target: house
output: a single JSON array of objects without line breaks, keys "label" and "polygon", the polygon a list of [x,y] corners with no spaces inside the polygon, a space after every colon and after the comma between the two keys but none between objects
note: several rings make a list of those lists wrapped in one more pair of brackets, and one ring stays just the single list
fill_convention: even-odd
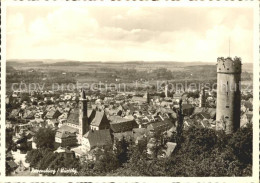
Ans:
[{"label": "house", "polygon": [[109,117],[110,122],[111,120],[110,126],[111,130],[115,133],[118,133],[128,131],[132,131],[133,128],[137,128],[138,126],[138,125],[134,119],[129,119],[123,118],[119,116],[113,116]]},{"label": "house", "polygon": [[148,102],[147,101],[147,99],[143,97],[133,96],[132,98],[132,102],[140,104]]},{"label": "house", "polygon": [[207,108],[207,111],[206,111],[210,116],[211,119],[215,119],[216,117],[216,108]]},{"label": "house", "polygon": [[82,147],[83,151],[89,151],[94,148],[97,147],[103,148],[105,146],[112,146],[112,138],[109,129],[106,129],[102,130],[90,130],[83,136],[82,143]]},{"label": "house", "polygon": [[216,117],[216,108],[209,108],[199,107],[195,107],[191,117],[192,118],[199,119],[197,118],[204,119],[215,119]]},{"label": "house", "polygon": [[76,108],[72,110],[71,111],[67,118],[66,125],[76,128],[80,127],[79,126],[79,110],[80,109]]},{"label": "house", "polygon": [[48,111],[46,115],[45,114],[45,118],[50,119],[56,119],[61,115],[60,111],[56,109],[51,109],[53,110]]},{"label": "house", "polygon": [[198,113],[192,116],[196,119],[205,120],[206,119],[210,119],[210,115],[208,113],[204,112],[199,112],[201,113]]},{"label": "house", "polygon": [[165,156],[168,157],[172,154],[175,149],[177,145],[177,143],[171,142],[167,142],[166,145]]},{"label": "house", "polygon": [[66,148],[59,147],[55,152],[60,154],[62,156],[67,159],[67,158],[70,159],[74,159],[76,157],[75,152],[70,149],[70,147],[66,147]]},{"label": "house", "polygon": [[24,119],[33,119],[36,117],[34,117],[36,113],[35,111],[29,110],[25,110],[23,116]]},{"label": "house", "polygon": [[253,111],[253,104],[249,101],[241,101],[241,111],[245,112],[248,111]]},{"label": "house", "polygon": [[249,111],[251,112],[247,112],[242,115],[241,120],[240,127],[246,126],[248,123],[252,123],[253,117],[253,112]]},{"label": "house", "polygon": [[9,117],[11,119],[16,119],[22,116],[22,110],[20,109],[13,109],[10,114]]},{"label": "house", "polygon": [[104,111],[93,110],[89,118],[90,124],[90,129],[95,130],[109,129],[110,127],[109,121]]},{"label": "house", "polygon": [[145,137],[147,136],[147,133],[146,128],[133,128],[132,132],[133,134],[133,138],[135,141],[137,143]]},{"label": "house", "polygon": [[121,140],[124,138],[125,140],[129,141],[133,139],[134,139],[134,135],[132,131],[124,131],[126,132],[117,133],[113,133],[114,139],[116,139],[120,141]]},{"label": "house", "polygon": [[78,140],[77,141],[78,128],[74,128],[67,125],[62,125],[57,131],[55,135],[55,142],[56,146],[66,147],[69,146],[75,146],[77,144]]},{"label": "house", "polygon": [[189,116],[193,113],[194,107],[192,104],[182,104],[182,111],[183,115]]},{"label": "house", "polygon": [[161,133],[166,132],[174,125],[168,120],[163,121],[154,123],[150,123],[152,124],[148,125],[147,130],[151,136],[152,135],[155,134],[157,132]]},{"label": "house", "polygon": [[211,128],[212,127],[210,121],[206,119],[202,120],[200,120],[200,125],[204,128]]}]

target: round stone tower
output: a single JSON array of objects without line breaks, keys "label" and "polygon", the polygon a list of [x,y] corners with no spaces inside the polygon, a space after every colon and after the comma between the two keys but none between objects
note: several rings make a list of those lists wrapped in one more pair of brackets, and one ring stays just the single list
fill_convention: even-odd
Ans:
[{"label": "round stone tower", "polygon": [[241,95],[240,91],[241,71],[241,59],[237,57],[233,59],[229,57],[225,58],[222,57],[217,59],[217,99],[216,122],[216,130],[224,130],[228,134],[235,132],[240,126],[240,115]]}]

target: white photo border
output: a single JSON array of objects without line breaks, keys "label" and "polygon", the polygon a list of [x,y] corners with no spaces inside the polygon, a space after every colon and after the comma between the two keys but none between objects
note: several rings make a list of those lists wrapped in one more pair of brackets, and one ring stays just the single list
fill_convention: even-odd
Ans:
[{"label": "white photo border", "polygon": [[[164,182],[220,182],[218,183],[227,182],[245,183],[248,182],[259,182],[259,108],[259,76],[260,78],[259,68],[259,1],[192,1],[185,0],[175,1],[112,1],[108,0],[98,1],[68,1],[64,0],[58,1],[13,1],[3,0],[1,3],[1,35],[2,39],[1,44],[1,146],[0,150],[1,154],[0,178],[1,182],[84,182],[82,181],[91,182]],[[165,7],[163,6],[174,7],[186,6],[193,7],[250,7],[254,12],[254,44],[253,83],[253,157],[253,177],[78,177],[80,176],[72,177],[33,177],[29,176],[25,177],[13,177],[5,176],[5,94],[6,90],[5,86],[6,80],[6,35],[5,37],[6,29],[6,10],[7,6],[52,6],[56,5],[69,6],[132,6],[148,6]]]}]

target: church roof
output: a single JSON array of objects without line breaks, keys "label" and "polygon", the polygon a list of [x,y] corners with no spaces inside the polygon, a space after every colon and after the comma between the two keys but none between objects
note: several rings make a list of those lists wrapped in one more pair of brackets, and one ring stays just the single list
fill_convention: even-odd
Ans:
[{"label": "church roof", "polygon": [[95,115],[92,121],[91,120],[91,125],[96,126],[100,126],[101,123],[105,120],[107,120],[107,118],[104,112],[105,111],[95,111]]},{"label": "church roof", "polygon": [[91,148],[101,146],[112,145],[112,140],[111,136],[110,131],[109,129],[104,129],[106,130],[91,130],[87,132],[84,136],[84,137],[88,139],[90,144]]}]

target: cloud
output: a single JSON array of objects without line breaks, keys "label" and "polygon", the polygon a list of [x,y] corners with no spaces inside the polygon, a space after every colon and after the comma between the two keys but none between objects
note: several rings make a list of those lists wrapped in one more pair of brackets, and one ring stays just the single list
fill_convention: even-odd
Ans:
[{"label": "cloud", "polygon": [[34,7],[32,10],[27,7],[8,7],[7,18],[7,58],[34,59],[40,58],[84,60],[88,61],[99,60],[105,61],[110,60],[116,61],[133,60],[137,60],[158,61],[163,60],[186,61],[215,61],[218,56],[228,56],[228,40],[231,39],[231,56],[240,56],[244,60],[252,62],[253,54],[253,14],[249,8],[185,8],[125,7],[117,7],[116,9],[111,7],[74,7]]}]

